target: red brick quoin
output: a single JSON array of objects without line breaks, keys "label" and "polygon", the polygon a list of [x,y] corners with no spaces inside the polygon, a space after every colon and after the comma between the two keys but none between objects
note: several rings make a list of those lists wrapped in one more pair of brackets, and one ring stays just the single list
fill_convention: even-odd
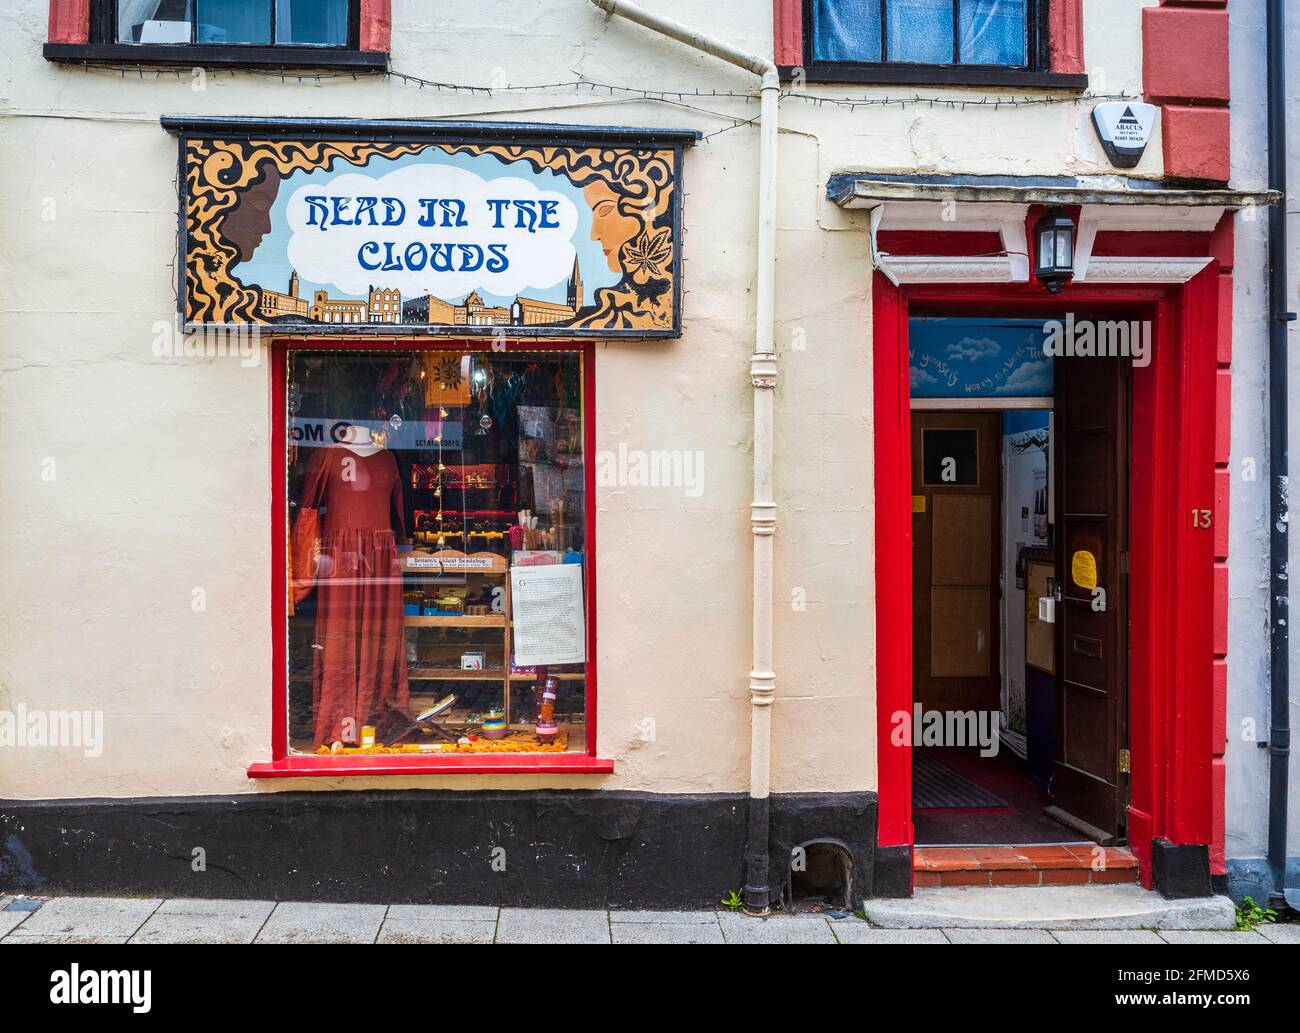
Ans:
[{"label": "red brick quoin", "polygon": [[1162,143],[1165,174],[1172,178],[1226,182],[1230,176],[1229,111],[1228,16],[1224,0],[1166,0],[1158,7],[1148,7],[1142,11],[1144,92],[1147,100],[1161,105]]}]

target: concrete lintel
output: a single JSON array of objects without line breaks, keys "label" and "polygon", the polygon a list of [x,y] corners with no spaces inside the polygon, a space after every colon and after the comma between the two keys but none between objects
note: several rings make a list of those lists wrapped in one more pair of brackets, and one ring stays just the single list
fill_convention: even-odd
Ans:
[{"label": "concrete lintel", "polygon": [[1277,203],[1282,195],[1276,191],[1246,191],[1216,188],[1205,189],[1157,186],[1135,187],[1126,180],[1118,181],[1108,178],[1067,180],[1063,182],[1045,181],[1030,177],[1021,182],[1007,181],[994,183],[972,182],[968,177],[876,178],[873,174],[845,172],[832,175],[827,185],[827,197],[842,208],[871,208],[883,201],[915,200],[1057,205],[1147,205],[1192,207],[1213,206],[1232,209]]}]

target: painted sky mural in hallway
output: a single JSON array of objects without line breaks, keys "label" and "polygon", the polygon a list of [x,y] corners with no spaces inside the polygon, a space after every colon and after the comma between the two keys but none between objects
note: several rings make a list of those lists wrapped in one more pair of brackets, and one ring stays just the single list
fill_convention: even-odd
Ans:
[{"label": "painted sky mural in hallway", "polygon": [[916,398],[1049,397],[1053,394],[1053,360],[1043,352],[1044,324],[1043,319],[976,319],[937,317],[915,317],[909,320],[909,357],[911,396]]}]

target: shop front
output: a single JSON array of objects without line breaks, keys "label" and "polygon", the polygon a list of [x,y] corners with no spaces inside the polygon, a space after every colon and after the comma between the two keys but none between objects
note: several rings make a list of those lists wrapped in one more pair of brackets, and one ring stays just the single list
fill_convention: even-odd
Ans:
[{"label": "shop front", "polygon": [[[1018,21],[934,67],[871,59],[874,19],[821,23],[800,3],[719,8],[700,34],[623,4],[567,3],[433,31],[410,4],[352,4],[346,47],[303,49],[287,22],[268,48],[204,41],[193,5],[168,20],[62,1],[44,54],[20,54],[9,160],[38,167],[12,217],[15,368],[4,375],[17,474],[4,484],[11,521],[4,683],[0,749],[0,887],[7,891],[595,907],[855,902],[934,885],[926,851],[1043,847],[1102,862],[1161,890],[1201,892],[1224,868],[1227,713],[1230,385],[1263,365],[1242,348],[1232,375],[1234,233],[1276,195],[1227,189],[1227,65],[1200,58],[1161,70],[1172,24],[1227,26],[1226,13],[1093,0],[1089,64],[1078,17]],[[1254,684],[1253,615],[1234,634],[1234,679]],[[72,714],[103,726],[88,745],[43,733]],[[973,738],[930,741],[932,727],[969,717]]]},{"label": "shop front", "polygon": [[[734,589],[743,580],[748,462],[717,464],[715,443],[745,432],[730,404],[642,402],[652,383],[694,383],[703,392],[745,367],[703,347],[672,360],[664,347],[682,336],[684,171],[698,131],[538,124],[163,116],[179,155],[178,335],[153,351],[160,362],[206,369],[192,403],[199,412],[260,390],[267,412],[247,417],[270,507],[251,506],[262,487],[219,465],[205,507],[231,506],[220,564],[249,586],[239,613],[213,610],[232,589],[194,591],[196,684],[223,684],[222,698],[190,711],[180,701],[206,692],[183,686],[158,706],[173,734],[149,734],[109,753],[126,777],[104,781],[80,774],[4,804],[6,886],[26,892],[162,892],[203,897],[694,907],[744,887],[747,855],[768,852],[773,903],[800,882],[843,898],[870,892],[876,796],[859,778],[764,798],[760,838],[744,780],[745,708],[729,681],[700,674],[735,663],[749,615]],[[145,697],[138,682],[111,692],[110,731]],[[209,643],[237,630],[244,647],[218,657]],[[267,572],[249,561],[251,542],[266,542]],[[200,540],[186,562],[200,565],[213,549]],[[729,241],[720,237],[710,256],[721,271]],[[862,756],[862,734],[839,745]]]}]

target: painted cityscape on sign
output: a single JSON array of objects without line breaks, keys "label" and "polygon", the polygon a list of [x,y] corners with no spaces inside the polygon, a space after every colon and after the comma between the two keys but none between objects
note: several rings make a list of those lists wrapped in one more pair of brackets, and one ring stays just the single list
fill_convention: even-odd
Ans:
[{"label": "painted cityscape on sign", "polygon": [[668,334],[678,332],[677,153],[676,149],[580,148],[463,143],[328,142],[187,139],[185,143],[185,322],[192,325],[258,323],[336,332],[404,327],[468,334],[521,331],[544,334]]}]

